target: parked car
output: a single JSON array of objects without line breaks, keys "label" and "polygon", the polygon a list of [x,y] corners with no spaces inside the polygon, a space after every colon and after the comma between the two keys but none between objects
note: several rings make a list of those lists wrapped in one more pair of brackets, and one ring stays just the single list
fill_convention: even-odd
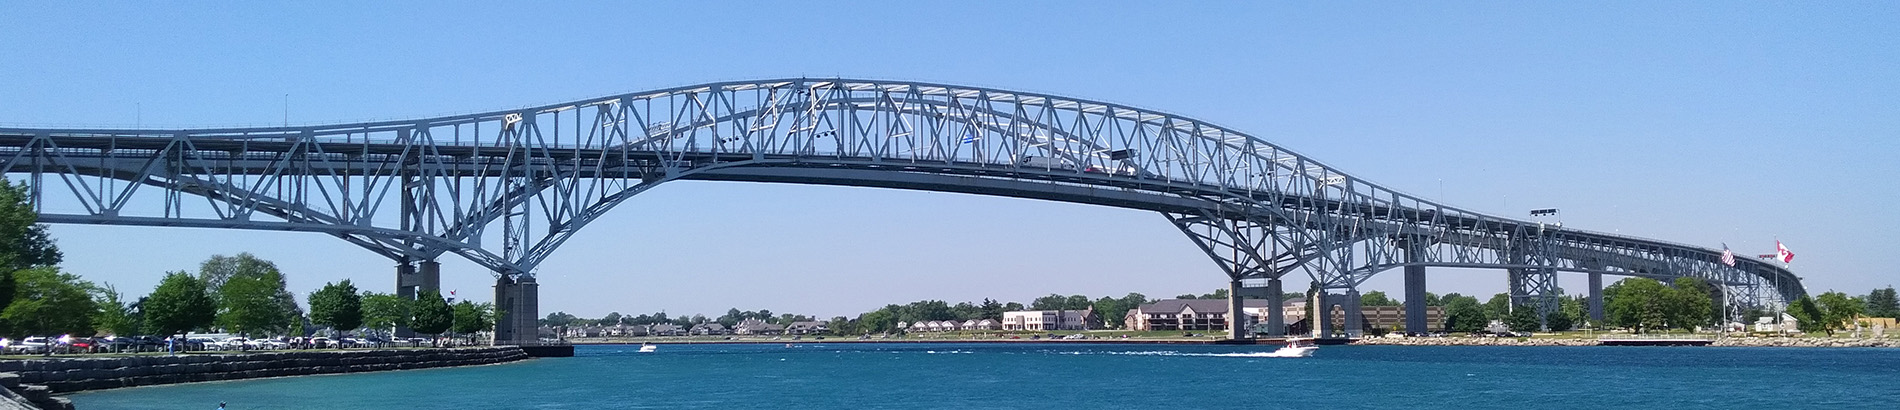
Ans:
[{"label": "parked car", "polygon": [[32,354],[45,353],[50,347],[50,341],[47,337],[35,336],[31,336],[23,339],[8,346],[8,353],[27,354]]},{"label": "parked car", "polygon": [[335,342],[329,338],[320,336],[318,337],[312,337],[309,341],[310,346],[313,348],[326,348],[335,347]]}]

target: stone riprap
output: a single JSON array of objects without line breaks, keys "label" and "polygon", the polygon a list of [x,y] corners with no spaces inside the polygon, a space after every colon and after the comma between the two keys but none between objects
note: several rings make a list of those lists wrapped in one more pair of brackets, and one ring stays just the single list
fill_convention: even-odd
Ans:
[{"label": "stone riprap", "polygon": [[[1366,338],[1355,341],[1354,344],[1365,345],[1451,346],[1596,346],[1601,344],[1598,339],[1565,338],[1510,338],[1488,337],[1415,337],[1411,338]],[[1799,337],[1726,337],[1715,339],[1708,346],[1743,347],[1900,347],[1900,340],[1892,339]]]},{"label": "stone riprap", "polygon": [[90,358],[68,358],[0,361],[0,384],[10,384],[8,390],[31,399],[39,390],[51,394],[138,386],[273,377],[463,366],[502,363],[525,359],[529,356],[516,345],[478,348],[304,351],[293,351],[238,354],[200,354]]}]

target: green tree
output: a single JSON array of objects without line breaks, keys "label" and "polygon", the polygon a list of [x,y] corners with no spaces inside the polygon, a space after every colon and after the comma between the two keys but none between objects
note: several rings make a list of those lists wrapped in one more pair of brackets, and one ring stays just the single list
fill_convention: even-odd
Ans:
[{"label": "green tree", "polygon": [[1708,325],[1714,321],[1713,301],[1710,295],[1712,291],[1711,286],[1701,279],[1689,277],[1681,277],[1673,280],[1673,287],[1664,292],[1666,300],[1664,303],[1665,321],[1670,328],[1693,329],[1698,326]]},{"label": "green tree", "polygon": [[[63,257],[48,234],[45,225],[37,223],[38,214],[33,208],[27,185],[14,183],[4,178],[0,178],[0,310],[9,307],[18,293],[16,271],[33,267],[57,265]],[[9,333],[5,322],[0,320],[0,333]]]},{"label": "green tree", "polygon": [[1528,306],[1518,306],[1507,315],[1506,324],[1513,332],[1533,332],[1541,329],[1542,325],[1534,307]]},{"label": "green tree", "polygon": [[103,284],[95,289],[95,300],[100,309],[94,321],[96,328],[108,332],[113,335],[126,336],[138,334],[141,327],[137,316],[123,299],[123,295],[113,286],[109,284]]},{"label": "green tree", "polygon": [[302,317],[301,312],[287,309],[279,296],[289,294],[284,289],[284,278],[274,270],[229,276],[216,293],[219,306],[216,323],[230,332],[247,335],[285,332],[289,327],[293,318]]},{"label": "green tree", "polygon": [[1444,304],[1440,296],[1431,292],[1425,292],[1425,305],[1429,307],[1442,307]]},{"label": "green tree", "polygon": [[539,324],[546,326],[568,326],[582,320],[573,315],[563,312],[557,312],[549,313]]},{"label": "green tree", "polygon": [[1896,292],[1894,288],[1890,286],[1883,289],[1876,289],[1869,293],[1865,298],[1866,315],[1870,317],[1876,317],[1893,318],[1900,315],[1900,300],[1896,300]]},{"label": "green tree", "polygon": [[1446,328],[1455,332],[1475,332],[1484,329],[1488,322],[1484,309],[1475,298],[1463,296],[1454,293],[1445,295],[1441,300],[1445,303],[1445,310],[1447,321]]},{"label": "green tree", "polygon": [[419,333],[434,335],[438,335],[450,329],[453,324],[453,310],[438,292],[425,290],[418,293],[417,297],[411,310],[413,314],[413,330]]},{"label": "green tree", "polygon": [[1546,326],[1552,331],[1560,332],[1570,330],[1573,325],[1571,316],[1564,312],[1552,312],[1546,316]]},{"label": "green tree", "polygon": [[155,334],[175,335],[194,329],[208,327],[213,323],[217,309],[215,304],[210,297],[204,283],[191,275],[181,271],[176,271],[168,273],[141,306],[147,331]]},{"label": "green tree", "polygon": [[363,326],[370,329],[393,332],[395,327],[406,327],[410,326],[412,303],[393,294],[370,292],[365,292],[360,295]]},{"label": "green tree", "polygon": [[1505,293],[1498,293],[1483,304],[1484,311],[1488,319],[1502,321],[1507,319],[1511,311],[1511,299],[1509,295]]},{"label": "green tree", "polygon": [[0,313],[0,319],[10,324],[15,336],[72,334],[82,336],[90,336],[95,333],[94,320],[99,311],[99,305],[93,298],[95,285],[75,275],[59,271],[56,267],[42,266],[18,271],[15,275],[17,298]]},{"label": "green tree", "polygon": [[1361,306],[1369,307],[1378,306],[1401,306],[1400,301],[1389,298],[1385,292],[1376,290],[1365,293],[1361,295]]},{"label": "green tree", "polygon": [[1625,278],[1603,289],[1606,297],[1606,321],[1615,326],[1628,328],[1635,332],[1640,333],[1647,329],[1664,328],[1667,319],[1666,306],[1671,296],[1671,289],[1655,280],[1646,278]]},{"label": "green tree", "polygon": [[361,296],[350,280],[346,279],[338,283],[328,283],[317,291],[310,294],[308,302],[310,306],[310,319],[314,323],[330,327],[339,333],[354,330],[362,326],[364,319]]},{"label": "green tree", "polygon": [[1826,330],[1825,315],[1812,298],[1807,295],[1802,295],[1793,303],[1789,306],[1787,314],[1796,318],[1798,330],[1805,333],[1821,332]]},{"label": "green tree", "polygon": [[1864,310],[1863,303],[1840,292],[1831,291],[1822,294],[1816,300],[1823,313],[1821,322],[1824,330],[1831,336],[1835,330],[1843,330],[1854,320],[1860,317]]},{"label": "green tree", "polygon": [[489,303],[475,303],[465,300],[455,304],[453,308],[452,328],[454,332],[467,336],[472,344],[474,333],[494,329],[494,306]]},{"label": "green tree", "polygon": [[1004,309],[1004,305],[996,300],[985,298],[979,307],[982,311],[982,319],[1001,320]]}]

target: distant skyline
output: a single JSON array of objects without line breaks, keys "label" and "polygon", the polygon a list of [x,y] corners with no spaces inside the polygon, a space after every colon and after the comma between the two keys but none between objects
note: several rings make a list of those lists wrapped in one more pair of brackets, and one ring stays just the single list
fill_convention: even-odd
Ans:
[{"label": "distant skyline", "polygon": [[[1793,267],[1813,294],[1835,289],[1855,295],[1893,284],[1897,268],[1885,236],[1900,229],[1900,219],[1885,211],[1900,195],[1900,75],[1900,6],[1889,2],[1729,3],[1194,4],[1161,6],[1110,2],[927,4],[572,4],[532,6],[445,3],[86,5],[0,5],[0,126],[202,127],[331,123],[477,112],[714,81],[805,76],[903,79],[1024,90],[1120,103],[1202,119],[1263,138],[1375,183],[1475,211],[1523,219],[1532,208],[1561,208],[1564,226],[1718,248],[1725,242],[1740,255],[1771,254],[1777,237],[1797,254]],[[1225,285],[1219,269],[1158,214],[1107,207],[945,193],[756,183],[674,182],[642,194],[584,229],[540,267],[541,313],[563,311],[585,317],[622,313],[722,314],[728,308],[831,317],[922,299],[1027,301],[1048,293],[1100,296],[1200,294]],[[67,270],[135,296],[147,293],[167,270],[191,270],[212,254],[251,252],[280,264],[299,298],[328,282],[348,278],[368,290],[393,291],[393,262],[328,236],[306,233],[54,225]],[[1431,291],[1487,295],[1505,290],[1502,271],[1432,269]],[[463,259],[443,257],[443,288],[477,301],[490,299],[493,277]],[[1363,287],[1399,296],[1400,275],[1383,273]],[[1583,276],[1563,274],[1560,284],[1580,293]]]}]

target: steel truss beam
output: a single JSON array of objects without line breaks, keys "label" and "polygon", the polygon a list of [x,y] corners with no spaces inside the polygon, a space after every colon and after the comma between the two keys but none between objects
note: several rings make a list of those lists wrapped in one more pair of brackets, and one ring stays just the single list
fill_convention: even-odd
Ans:
[{"label": "steel truss beam", "polygon": [[[414,120],[292,127],[166,130],[70,129],[0,129],[0,172],[25,176],[46,222],[284,230],[326,233],[396,260],[429,260],[444,253],[457,253],[503,276],[527,275],[580,229],[617,205],[663,182],[682,179],[809,183],[975,193],[1098,204],[1162,212],[1235,278],[1267,278],[1300,268],[1327,289],[1352,289],[1371,275],[1408,264],[1520,269],[1512,293],[1541,298],[1555,288],[1549,272],[1570,271],[1658,277],[1695,276],[1779,300],[1805,294],[1797,278],[1781,267],[1744,259],[1735,268],[1718,264],[1719,251],[1655,240],[1553,227],[1466,211],[1384,188],[1246,134],[1190,118],[1116,104],[1017,91],[912,82],[830,79],[785,79],[704,84],[514,110]],[[1398,245],[1407,237],[1431,243],[1412,261]]]}]

